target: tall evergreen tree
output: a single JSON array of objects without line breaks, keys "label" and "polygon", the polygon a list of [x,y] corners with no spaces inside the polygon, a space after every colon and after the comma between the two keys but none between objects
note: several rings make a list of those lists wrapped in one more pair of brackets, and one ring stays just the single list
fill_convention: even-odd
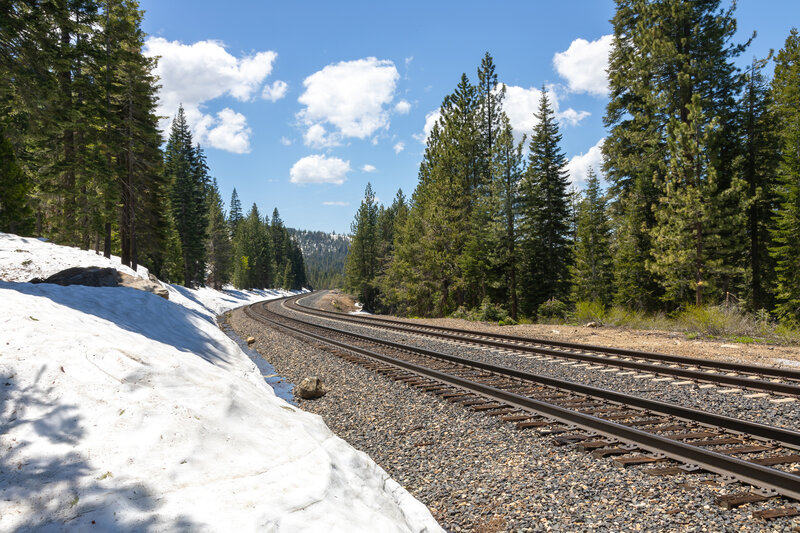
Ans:
[{"label": "tall evergreen tree", "polygon": [[215,178],[209,188],[207,199],[208,207],[208,225],[206,246],[209,266],[208,281],[214,289],[221,290],[224,284],[230,282],[233,258],[233,250],[230,238],[229,227],[223,209],[223,204]]},{"label": "tall evergreen tree", "polygon": [[467,242],[474,223],[472,212],[476,189],[481,180],[480,137],[476,119],[479,102],[476,89],[463,73],[455,91],[443,100],[440,119],[429,135],[424,157],[419,169],[419,183],[412,198],[412,204],[397,254],[398,258],[393,267],[401,272],[403,300],[411,305],[409,311],[422,315],[446,315],[460,305],[479,302],[475,287],[466,285],[463,269],[469,262]]},{"label": "tall evergreen tree", "polygon": [[492,261],[492,268],[500,274],[495,283],[496,300],[508,306],[514,321],[518,318],[519,309],[518,294],[519,252],[517,248],[518,234],[517,221],[519,208],[518,201],[520,185],[523,173],[523,163],[522,148],[525,141],[525,137],[518,143],[514,142],[513,132],[506,114],[502,113],[501,122],[502,126],[496,139],[494,146],[492,190],[493,212],[491,227],[491,240],[493,244]]},{"label": "tall evergreen tree", "polygon": [[575,300],[592,301],[607,305],[611,303],[613,291],[613,268],[610,244],[611,235],[609,218],[606,209],[606,200],[600,189],[600,180],[590,166],[587,178],[587,187],[577,209],[577,224],[574,247],[574,262],[572,270],[573,296]]},{"label": "tall evergreen tree", "polygon": [[506,90],[505,85],[499,85],[492,56],[487,51],[477,72],[478,78],[477,90],[478,104],[478,125],[480,136],[480,146],[482,162],[483,183],[487,185],[491,182],[492,166],[492,160],[497,140],[504,127],[502,106]]},{"label": "tall evergreen tree", "polygon": [[569,267],[571,260],[569,232],[570,206],[567,191],[568,183],[567,160],[559,145],[561,138],[553,110],[546,93],[543,89],[536,118],[538,122],[534,128],[529,147],[528,166],[522,183],[521,246],[525,257],[522,267],[523,288],[521,292],[522,311],[530,315],[535,314],[540,304],[551,298],[565,300],[569,295]]},{"label": "tall evergreen tree", "polygon": [[378,230],[377,226],[378,208],[372,186],[368,183],[365,190],[365,194],[358,211],[351,225],[351,243],[346,262],[345,275],[345,288],[355,294],[366,310],[374,310],[377,303],[377,291],[376,278],[378,262],[378,251],[377,246]]},{"label": "tall evergreen tree", "polygon": [[32,231],[33,227],[32,211],[28,203],[28,198],[30,183],[17,163],[10,141],[0,131],[0,189],[3,193],[0,197],[0,231],[26,235]]},{"label": "tall evergreen tree", "polygon": [[235,259],[234,266],[233,282],[236,287],[241,289],[264,288],[274,287],[275,277],[275,262],[271,236],[268,227],[261,218],[255,202],[248,215],[239,225],[234,240]]},{"label": "tall evergreen tree", "polygon": [[143,15],[135,2],[120,0],[106,0],[104,23],[106,54],[105,76],[106,106],[105,142],[108,148],[106,163],[112,165],[109,178],[116,181],[97,188],[101,198],[92,223],[95,233],[104,234],[109,241],[110,213],[118,193],[120,201],[119,229],[122,263],[136,268],[141,247],[144,257],[159,258],[168,238],[162,226],[168,224],[163,218],[169,206],[163,191],[168,185],[162,169],[161,139],[156,111],[157,99],[157,83],[153,72],[157,61],[143,56],[144,34],[140,28]]},{"label": "tall evergreen tree", "polygon": [[709,145],[717,122],[708,124],[702,110],[700,97],[696,94],[688,107],[689,115],[686,124],[675,117],[670,123],[669,150],[670,167],[667,176],[664,194],[656,211],[656,224],[652,231],[653,242],[652,259],[646,266],[659,278],[664,291],[664,299],[674,304],[680,304],[692,299],[697,307],[704,303],[704,298],[718,290],[719,271],[724,267],[721,254],[720,210],[724,204],[725,196],[731,189],[721,191],[715,168],[710,160]]},{"label": "tall evergreen tree", "polygon": [[[289,245],[289,238],[277,208],[274,208],[272,215],[269,231],[272,241],[276,267],[276,281],[278,286],[284,287],[288,287],[289,283],[282,277],[287,269]],[[291,271],[291,266],[288,270]]]},{"label": "tall evergreen tree", "polygon": [[740,111],[743,148],[741,157],[735,162],[738,173],[746,187],[744,207],[747,215],[746,231],[742,238],[748,243],[745,260],[747,305],[752,310],[771,309],[774,304],[775,266],[768,249],[773,245],[770,230],[773,226],[772,217],[778,206],[776,187],[777,167],[780,161],[779,128],[774,111],[769,84],[762,73],[766,60],[754,60],[746,76],[745,90],[740,103]]},{"label": "tall evergreen tree", "polygon": [[800,35],[795,27],[786,40],[783,48],[778,52],[772,86],[772,96],[775,111],[780,127],[779,133],[781,149],[781,158],[778,170],[779,184],[777,191],[779,195],[780,208],[776,215],[775,226],[773,236],[775,244],[771,251],[776,265],[778,312],[784,318],[791,321],[800,321],[800,269],[797,264],[800,253],[800,152],[798,148],[800,144]]},{"label": "tall evergreen tree", "polygon": [[230,204],[230,211],[228,217],[228,221],[231,233],[234,234],[238,225],[244,217],[242,210],[241,202],[237,193],[236,188],[234,188],[232,194]]},{"label": "tall evergreen tree", "polygon": [[[738,153],[736,144],[735,101],[741,82],[733,61],[747,46],[729,43],[737,29],[732,8],[721,11],[719,0],[685,2],[681,0],[616,0],[617,8],[613,19],[614,35],[608,68],[610,97],[604,121],[610,130],[603,147],[605,172],[611,184],[617,245],[616,270],[617,302],[639,307],[655,307],[660,291],[653,271],[646,268],[652,246],[651,237],[660,198],[665,194],[669,162],[668,124],[675,119],[687,125],[693,95],[697,95],[707,121],[716,120],[718,127],[705,146],[722,192],[733,185],[735,175],[732,164]],[[742,256],[740,249],[722,249],[714,251],[729,261]],[[721,206],[723,214],[737,209],[738,198],[732,193],[726,197],[729,204]],[[726,278],[730,273],[720,272],[720,283],[731,286],[736,280]],[[722,239],[731,247],[735,239]]]},{"label": "tall evergreen tree", "polygon": [[205,245],[207,222],[205,197],[206,193],[207,170],[201,151],[192,144],[192,137],[181,106],[173,122],[165,154],[165,173],[171,183],[171,207],[180,239],[184,265],[184,283],[188,286],[198,286],[203,284],[205,267]]}]

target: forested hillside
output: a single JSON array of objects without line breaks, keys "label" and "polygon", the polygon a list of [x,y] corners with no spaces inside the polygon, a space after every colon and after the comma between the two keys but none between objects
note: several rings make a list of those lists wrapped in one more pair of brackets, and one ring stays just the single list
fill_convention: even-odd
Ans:
[{"label": "forested hillside", "polygon": [[794,29],[774,58],[754,59],[745,70],[734,62],[747,51],[749,42],[733,42],[736,26],[734,8],[722,9],[718,1],[706,2],[617,0],[609,68],[610,99],[606,109],[603,171],[606,188],[594,172],[578,199],[570,193],[566,158],[561,146],[562,134],[552,106],[544,89],[532,131],[513,132],[503,109],[505,87],[499,83],[493,59],[487,52],[473,81],[464,73],[439,107],[441,115],[428,138],[417,187],[407,202],[400,192],[390,207],[378,206],[369,185],[353,223],[353,239],[347,262],[346,286],[369,308],[425,316],[444,316],[459,310],[498,308],[514,317],[561,314],[567,306],[583,300],[651,312],[735,302],[749,312],[764,310],[789,322],[800,320],[800,160],[796,149],[800,131],[800,38]]},{"label": "forested hillside", "polygon": [[344,269],[350,241],[348,235],[318,231],[300,230],[289,228],[289,232],[292,237],[299,245],[304,258],[308,282],[314,289],[342,288],[344,283]]},{"label": "forested hillside", "polygon": [[142,12],[134,0],[51,2],[13,0],[0,11],[0,181],[0,231],[44,237],[54,242],[121,256],[122,263],[135,269],[140,263],[163,280],[197,287],[208,283],[217,288],[230,281],[240,288],[286,287],[299,288],[306,284],[302,253],[291,240],[275,209],[271,222],[261,218],[255,205],[245,218],[235,191],[229,216],[224,213],[219,191],[202,149],[194,141],[182,108],[176,110],[165,148],[156,113],[158,82],[153,73],[157,62],[143,54]]}]

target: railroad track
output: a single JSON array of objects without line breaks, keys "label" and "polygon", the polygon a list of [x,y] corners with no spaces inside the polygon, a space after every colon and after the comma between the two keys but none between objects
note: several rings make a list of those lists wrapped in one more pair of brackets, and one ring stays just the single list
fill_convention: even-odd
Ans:
[{"label": "railroad track", "polygon": [[541,360],[566,360],[589,366],[617,369],[655,378],[670,378],[677,381],[673,385],[683,385],[691,383],[725,386],[730,392],[751,391],[754,397],[765,395],[775,396],[774,403],[789,402],[800,396],[800,371],[793,369],[736,363],[582,344],[472,331],[463,329],[426,325],[372,316],[359,316],[314,309],[299,303],[304,297],[286,300],[286,307],[294,311],[327,319],[350,323],[408,334],[418,335],[442,341],[474,345],[479,347],[506,350],[525,356],[532,356]]},{"label": "railroad track", "polygon": [[[251,318],[283,328],[298,336],[332,347],[337,355],[387,376],[466,407],[551,437],[555,445],[574,444],[597,457],[610,457],[621,466],[654,464],[646,473],[653,475],[671,475],[680,473],[709,472],[721,475],[726,482],[742,482],[758,488],[717,498],[721,506],[730,507],[782,497],[800,501],[800,432],[732,418],[580,384],[544,377],[494,365],[467,360],[451,355],[377,339],[331,327],[313,324],[275,312],[271,307],[284,306],[298,298],[249,306],[245,311]],[[771,518],[800,514],[795,505],[762,511],[757,516]]]}]

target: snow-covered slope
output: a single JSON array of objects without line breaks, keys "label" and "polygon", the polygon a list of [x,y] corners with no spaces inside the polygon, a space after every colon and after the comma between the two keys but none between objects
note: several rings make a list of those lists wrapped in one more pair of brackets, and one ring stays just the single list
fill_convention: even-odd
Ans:
[{"label": "snow-covered slope", "polygon": [[0,316],[0,531],[35,529],[89,531],[441,531],[429,512],[365,455],[332,434],[320,418],[301,411],[276,397],[246,356],[214,323],[214,314],[250,301],[279,296],[279,291],[249,292],[200,290],[170,287],[170,300],[128,288],[65,287],[21,282],[75,265],[116,266],[91,253],[0,233]]}]

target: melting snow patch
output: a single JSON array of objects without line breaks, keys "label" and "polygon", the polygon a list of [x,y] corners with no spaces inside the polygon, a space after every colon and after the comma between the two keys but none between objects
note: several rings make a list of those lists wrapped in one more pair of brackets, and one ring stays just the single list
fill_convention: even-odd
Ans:
[{"label": "melting snow patch", "polygon": [[215,325],[214,315],[239,305],[287,294],[280,291],[195,291],[170,285],[170,300],[128,288],[92,287],[23,283],[32,277],[48,275],[71,266],[111,266],[127,272],[119,263],[88,252],[0,233],[0,364],[0,531],[33,529],[89,531],[203,530],[208,531],[441,531],[427,509],[366,456],[331,433],[320,417],[306,413],[278,398],[243,351]]}]

